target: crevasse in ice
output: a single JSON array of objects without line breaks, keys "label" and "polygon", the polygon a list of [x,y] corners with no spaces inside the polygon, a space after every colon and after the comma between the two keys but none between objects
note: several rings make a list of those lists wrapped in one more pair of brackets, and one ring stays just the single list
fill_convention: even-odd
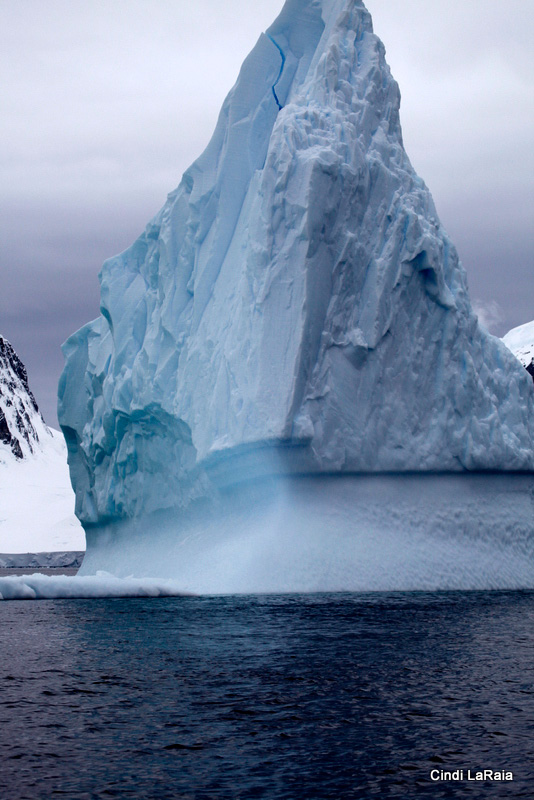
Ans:
[{"label": "crevasse in ice", "polygon": [[66,365],[59,387],[59,419],[67,440],[78,514],[85,524],[134,517],[160,510],[182,508],[246,477],[271,473],[299,475],[425,471],[534,470],[534,387],[527,373],[502,343],[479,328],[469,300],[465,276],[454,247],[440,223],[430,193],[412,167],[403,147],[399,115],[400,95],[365,7],[357,0],[288,0],[278,18],[253,48],[223,106],[212,140],[138,240],[127,251],[105,262],[101,275],[101,316],[73,335],[64,346]]}]

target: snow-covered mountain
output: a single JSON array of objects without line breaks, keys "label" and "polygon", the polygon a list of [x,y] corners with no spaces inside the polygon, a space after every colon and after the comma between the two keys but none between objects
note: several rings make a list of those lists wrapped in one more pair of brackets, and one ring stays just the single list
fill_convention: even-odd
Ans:
[{"label": "snow-covered mountain", "polygon": [[26,369],[9,342],[0,335],[0,554],[84,549],[83,529],[73,513],[74,495],[70,484],[64,439],[62,435],[46,426],[28,384]]},{"label": "snow-covered mountain", "polygon": [[519,360],[530,374],[534,381],[534,321],[533,321],[517,327],[509,331],[503,338],[504,343]]},{"label": "snow-covered mountain", "polygon": [[0,462],[8,454],[20,459],[35,452],[40,441],[46,441],[51,435],[50,431],[44,423],[36,402],[29,388],[26,369],[9,342],[0,335]]}]

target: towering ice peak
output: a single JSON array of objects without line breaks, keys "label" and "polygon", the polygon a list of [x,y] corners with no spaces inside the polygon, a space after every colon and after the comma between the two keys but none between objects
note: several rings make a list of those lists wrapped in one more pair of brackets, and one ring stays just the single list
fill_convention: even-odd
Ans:
[{"label": "towering ice peak", "polygon": [[503,344],[479,328],[468,297],[465,274],[451,242],[440,223],[428,189],[414,171],[403,148],[399,116],[400,95],[365,7],[356,0],[288,0],[276,21],[256,42],[224,104],[211,142],[137,241],[127,251],[105,262],[101,274],[101,317],[74,334],[65,345],[66,366],[59,387],[59,418],[67,440],[78,515],[87,524],[187,507],[194,499],[216,496],[222,484],[232,485],[256,475],[417,471],[534,470],[534,389],[528,376]]},{"label": "towering ice peak", "polygon": [[41,441],[45,441],[52,435],[43,420],[34,397],[29,387],[26,368],[9,342],[0,335],[0,461],[5,461],[6,457],[23,458],[33,454]]}]

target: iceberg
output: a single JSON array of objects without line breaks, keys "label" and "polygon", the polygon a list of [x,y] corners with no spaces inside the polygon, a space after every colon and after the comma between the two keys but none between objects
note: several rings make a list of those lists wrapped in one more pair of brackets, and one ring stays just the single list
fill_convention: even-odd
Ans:
[{"label": "iceberg", "polygon": [[[510,551],[513,586],[530,582],[534,453],[534,388],[530,377],[503,343],[482,330],[470,305],[466,277],[453,245],[439,221],[429,190],[413,169],[403,147],[399,116],[400,94],[367,11],[359,0],[287,0],[278,18],[258,40],[225,101],[211,142],[136,242],[126,251],[104,263],[101,273],[101,316],[71,336],[64,345],[65,367],[59,386],[59,419],[67,443],[78,516],[87,531],[87,553],[81,572],[113,567],[117,574],[198,575],[187,588],[221,591],[292,588],[292,575],[322,573],[305,587],[352,588],[350,570],[335,578],[339,565],[353,563],[360,583],[387,588],[434,585],[436,551],[448,566],[439,586],[455,585],[452,543],[446,556],[443,542],[469,539],[469,524],[480,531],[474,497],[490,504],[484,516],[488,541],[496,542],[502,530],[498,496],[510,512],[499,558]],[[421,538],[430,532],[440,546],[420,570],[400,566],[405,531],[414,533],[408,551],[417,562]],[[329,577],[321,569],[330,534],[339,555]],[[475,586],[492,584],[487,567],[473,568]],[[494,490],[477,495],[483,472]],[[385,582],[368,577],[383,572],[384,559],[391,561]],[[261,562],[269,564],[255,582],[249,579]],[[222,561],[233,575],[235,579],[221,580]],[[397,513],[409,496],[403,522]],[[211,583],[203,577],[211,570],[218,578]],[[477,555],[470,540],[469,563]],[[380,558],[371,554],[378,538]],[[251,546],[256,533],[263,544]]]}]

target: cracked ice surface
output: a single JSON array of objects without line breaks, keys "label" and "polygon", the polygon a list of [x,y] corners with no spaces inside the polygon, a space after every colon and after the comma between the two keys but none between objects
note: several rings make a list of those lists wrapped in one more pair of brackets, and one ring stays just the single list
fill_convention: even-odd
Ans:
[{"label": "cracked ice surface", "polygon": [[192,501],[215,496],[219,488],[256,475],[411,471],[534,470],[534,388],[530,377],[502,343],[479,328],[468,297],[465,275],[454,247],[440,223],[430,193],[414,171],[403,148],[399,116],[400,95],[363,4],[352,0],[288,0],[278,18],[245,60],[238,79],[224,103],[212,140],[138,240],[127,251],[105,262],[101,275],[101,317],[74,334],[65,345],[66,367],[60,383],[59,418],[67,440],[78,514],[84,523],[96,524],[189,506]]}]

